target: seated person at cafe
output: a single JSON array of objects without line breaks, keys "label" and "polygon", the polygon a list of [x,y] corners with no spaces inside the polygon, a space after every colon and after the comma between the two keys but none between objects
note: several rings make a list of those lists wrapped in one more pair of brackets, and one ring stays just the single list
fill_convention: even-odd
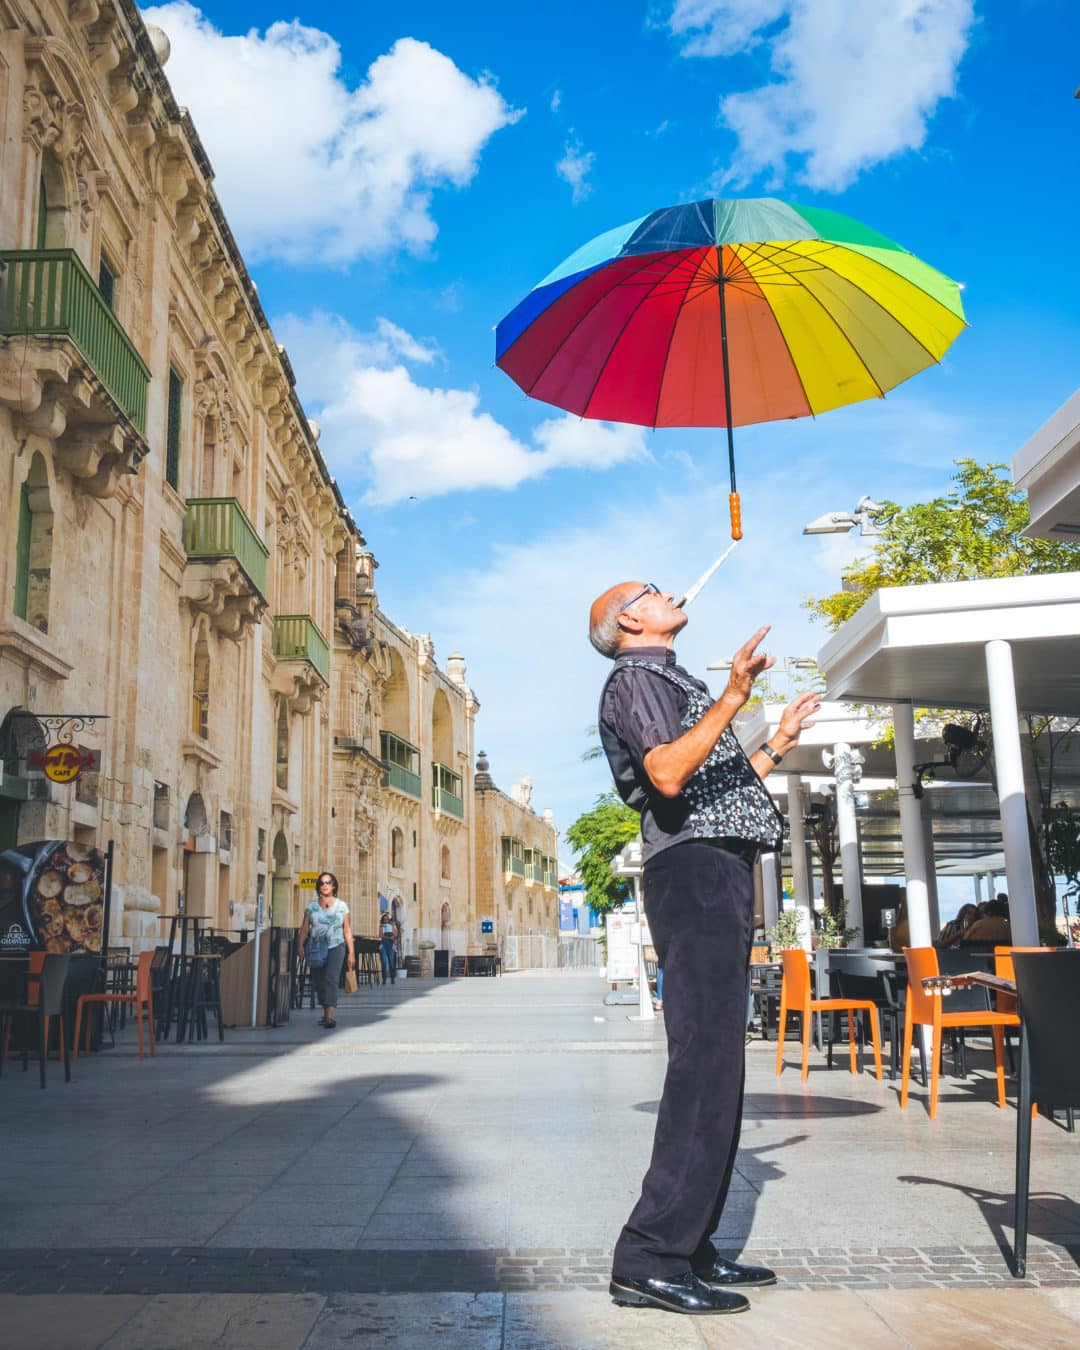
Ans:
[{"label": "seated person at cafe", "polygon": [[969,902],[962,906],[954,919],[948,922],[943,926],[938,940],[935,945],[939,947],[949,947],[964,939],[968,929],[980,914],[979,906]]},{"label": "seated person at cafe", "polygon": [[889,931],[889,942],[891,950],[897,953],[901,953],[905,946],[910,946],[910,929],[906,909],[906,899],[900,901],[896,914],[896,921],[894,925]]},{"label": "seated person at cafe", "polygon": [[961,941],[965,944],[976,942],[987,944],[1010,945],[1012,940],[1007,897],[1000,893],[994,900],[982,903],[979,916],[964,932]]}]

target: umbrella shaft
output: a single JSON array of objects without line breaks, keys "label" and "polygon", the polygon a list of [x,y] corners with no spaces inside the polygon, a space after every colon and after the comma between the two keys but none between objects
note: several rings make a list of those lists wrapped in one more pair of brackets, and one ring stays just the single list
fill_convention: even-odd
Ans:
[{"label": "umbrella shaft", "polygon": [[721,256],[718,260],[721,274],[718,279],[721,333],[722,367],[724,387],[725,412],[727,429],[730,481],[730,489],[732,493],[737,492],[735,466],[728,342],[725,292]]}]

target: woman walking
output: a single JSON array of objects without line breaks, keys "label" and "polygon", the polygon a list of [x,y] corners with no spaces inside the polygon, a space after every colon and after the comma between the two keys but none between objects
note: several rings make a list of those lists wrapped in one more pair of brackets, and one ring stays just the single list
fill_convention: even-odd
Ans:
[{"label": "woman walking", "polygon": [[399,931],[397,923],[388,910],[380,915],[379,925],[380,955],[382,985],[386,985],[388,977],[392,985],[396,981],[396,967],[397,963],[396,940]]},{"label": "woman walking", "polygon": [[336,1027],[334,1016],[343,964],[347,961],[349,969],[355,968],[354,943],[348,907],[338,896],[338,880],[332,873],[324,872],[319,875],[317,882],[317,898],[307,905],[299,935],[299,941],[314,979],[317,996],[323,1007],[323,1016],[318,1025],[328,1028]]}]

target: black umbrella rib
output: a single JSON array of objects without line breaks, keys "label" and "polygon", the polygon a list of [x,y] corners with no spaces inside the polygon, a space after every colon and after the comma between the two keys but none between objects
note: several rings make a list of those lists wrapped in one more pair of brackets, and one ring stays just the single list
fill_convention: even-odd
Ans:
[{"label": "black umbrella rib", "polygon": [[640,309],[642,304],[658,287],[664,281],[683,264],[685,252],[672,250],[667,256],[675,258],[673,266],[654,282],[642,296],[638,303],[624,321],[601,364],[584,404],[583,416],[587,415],[587,410],[597,387],[604,373],[614,351],[630,323]]},{"label": "black umbrella rib", "polygon": [[[595,307],[595,303],[580,316],[558,342],[554,346],[552,352],[540,368],[531,382],[529,388],[524,392],[531,394],[532,390],[544,375],[552,362],[559,353],[569,336],[575,332],[577,328],[584,322]],[[656,255],[643,255],[647,260],[635,272],[628,274],[635,277],[647,272],[656,260]],[[623,280],[616,280],[612,284],[604,293],[602,298],[606,298],[618,287],[627,283]],[[667,257],[676,256],[676,251],[673,250],[668,252]],[[589,398],[591,398],[596,386],[595,382],[590,393]],[[572,294],[572,289],[564,294],[568,295]],[[588,407],[588,399],[585,406]]]}]

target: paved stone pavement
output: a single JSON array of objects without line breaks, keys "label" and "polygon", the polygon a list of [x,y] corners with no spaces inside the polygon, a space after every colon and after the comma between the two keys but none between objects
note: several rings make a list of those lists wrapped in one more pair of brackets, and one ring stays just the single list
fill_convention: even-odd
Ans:
[{"label": "paved stone pavement", "polygon": [[1042,1118],[1034,1128],[1029,1279],[1013,1281],[1001,1253],[1010,1238],[1015,1111],[995,1109],[988,1056],[976,1050],[969,1079],[946,1079],[937,1122],[928,1121],[920,1088],[901,1114],[897,1085],[813,1060],[808,1084],[800,1083],[794,1044],[783,1078],[774,1077],[775,1044],[751,1045],[743,1149],[719,1240],[726,1250],[775,1265],[782,1284],[755,1296],[750,1316],[700,1320],[613,1308],[606,1291],[610,1245],[633,1201],[648,1155],[665,1065],[662,1022],[636,1023],[629,1008],[603,1006],[604,984],[592,973],[536,973],[489,979],[402,982],[345,999],[336,1031],[322,1032],[306,1009],[279,1030],[230,1029],[225,1044],[170,1045],[140,1064],[130,1043],[77,1062],[70,1086],[53,1065],[47,1091],[10,1061],[0,1084],[0,1345],[11,1350],[232,1347],[423,1346],[444,1329],[463,1347],[695,1345],[832,1345],[845,1333],[858,1345],[1076,1345],[1080,1334],[1080,1137]]}]

